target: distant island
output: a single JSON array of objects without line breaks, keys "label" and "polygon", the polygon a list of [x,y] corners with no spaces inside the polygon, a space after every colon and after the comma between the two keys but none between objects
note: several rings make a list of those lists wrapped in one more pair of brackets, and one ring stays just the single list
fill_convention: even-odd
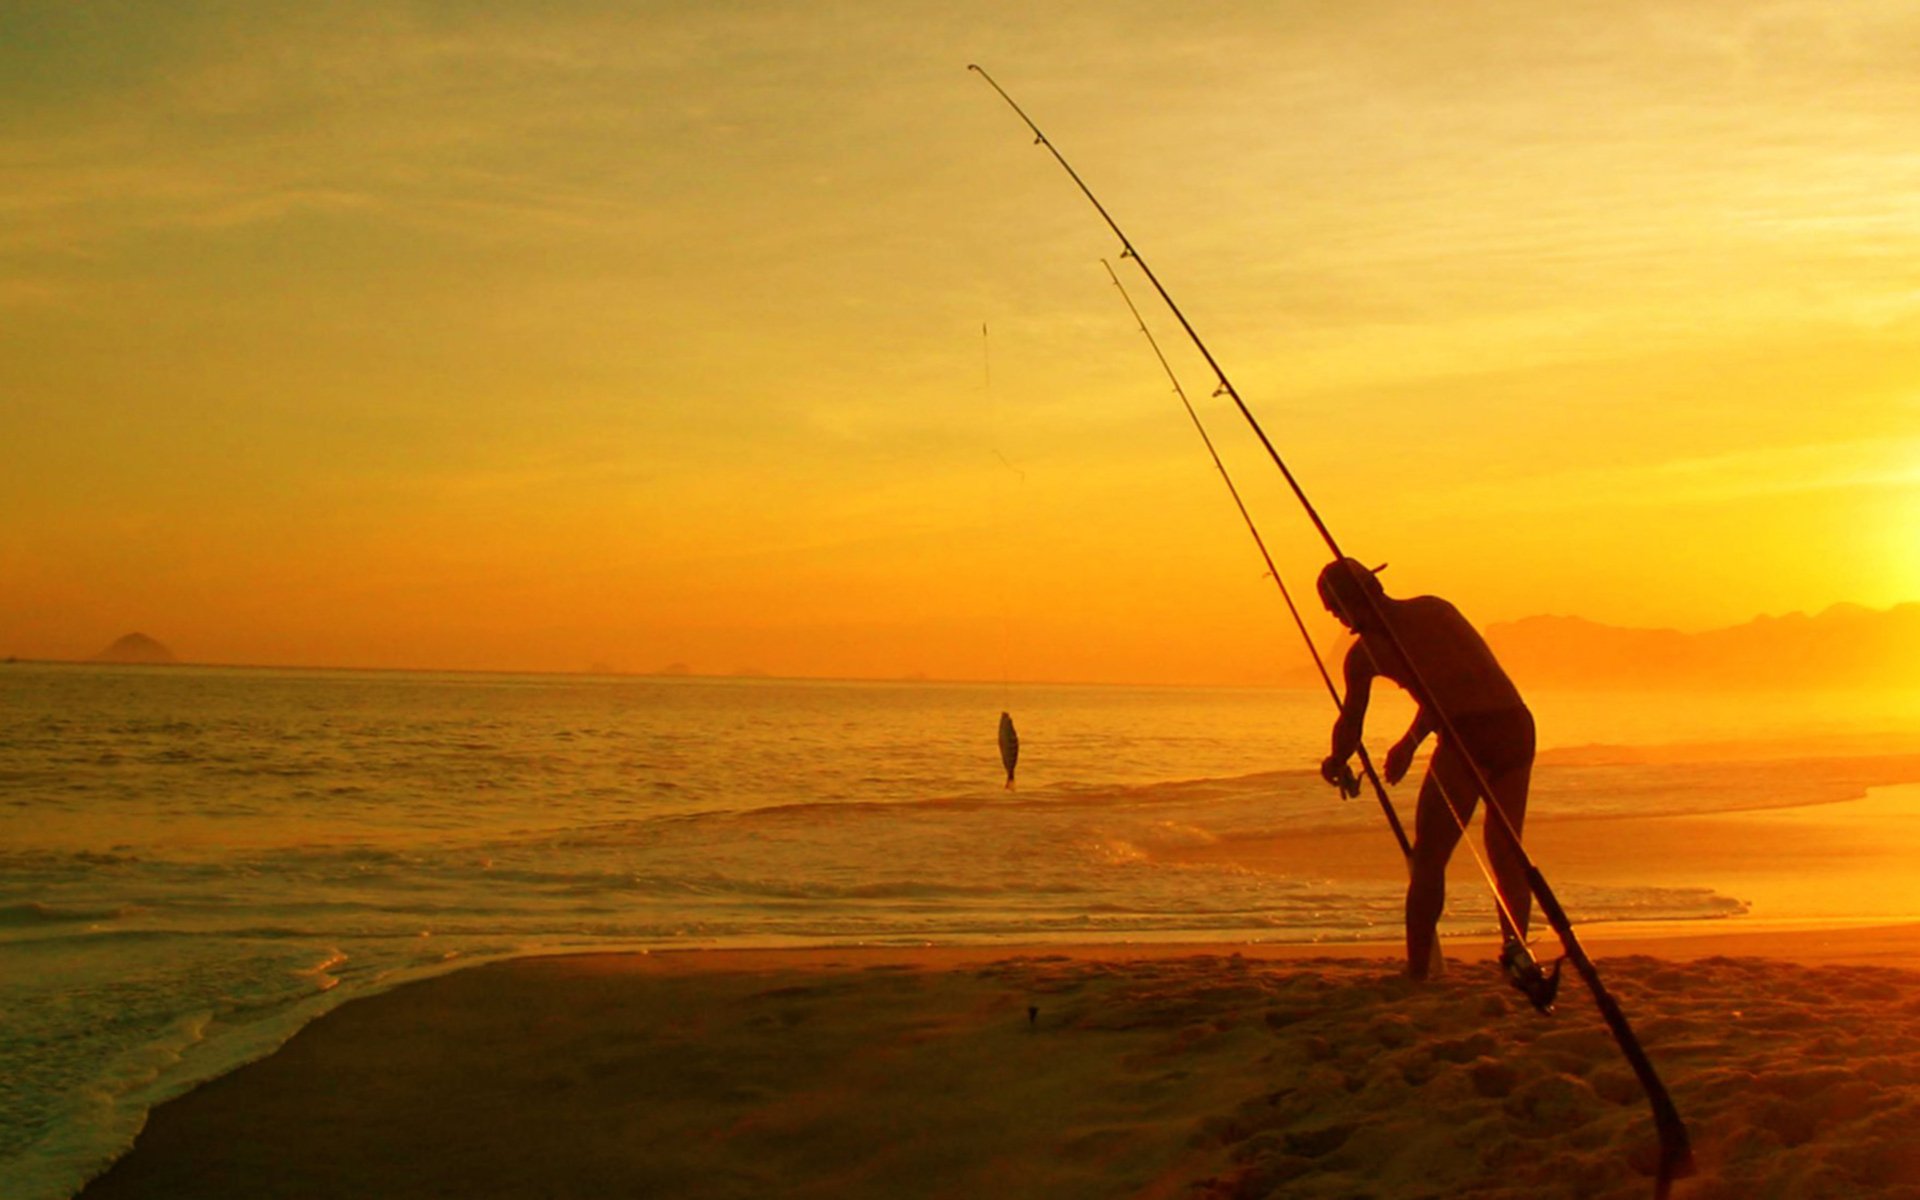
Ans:
[{"label": "distant island", "polygon": [[156,665],[177,663],[177,659],[170,649],[156,640],[142,633],[134,632],[120,637],[104,649],[91,657],[89,661],[103,663]]},{"label": "distant island", "polygon": [[1812,617],[1798,612],[1779,617],[1763,616],[1737,626],[1691,634],[1674,630],[1621,628],[1571,616],[1537,616],[1491,625],[1483,632],[1500,660],[1521,687],[1726,689],[1801,688],[1920,688],[1920,603],[1906,603],[1881,612],[1852,604],[1838,604]]}]

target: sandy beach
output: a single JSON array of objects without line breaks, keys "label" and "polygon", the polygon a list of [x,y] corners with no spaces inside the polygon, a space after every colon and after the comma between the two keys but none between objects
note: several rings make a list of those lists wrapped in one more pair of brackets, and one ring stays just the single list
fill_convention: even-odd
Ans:
[{"label": "sandy beach", "polygon": [[[1656,1143],[1646,1101],[1580,982],[1569,972],[1556,1015],[1538,1016],[1497,972],[1491,943],[1450,941],[1447,977],[1420,986],[1403,979],[1395,945],[1091,945],[697,951],[524,959],[480,966],[352,1002],[305,1029],[277,1053],[157,1109],[134,1150],[84,1191],[84,1197],[768,1197],[1644,1197],[1652,1194]],[[1581,932],[1689,1125],[1699,1171],[1672,1192],[1687,1198],[1920,1196],[1920,924],[1751,921],[1598,927]],[[1907,803],[1903,793],[1842,806],[1677,821],[1607,822],[1605,840],[1541,821],[1542,847],[1637,844],[1644,874],[1693,843],[1711,865],[1745,855],[1755,888],[1786,887],[1781,822],[1820,828],[1826,847],[1856,837],[1854,866],[1888,886],[1904,845],[1874,804]]]}]

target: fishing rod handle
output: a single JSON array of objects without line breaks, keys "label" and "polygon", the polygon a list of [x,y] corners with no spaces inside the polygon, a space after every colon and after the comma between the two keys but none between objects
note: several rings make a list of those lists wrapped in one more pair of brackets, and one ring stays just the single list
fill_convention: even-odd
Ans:
[{"label": "fishing rod handle", "polygon": [[1664,1196],[1668,1179],[1693,1175],[1695,1168],[1688,1131],[1670,1095],[1624,1013],[1599,976],[1598,971],[1576,936],[1571,922],[1545,878],[1535,866],[1527,866],[1528,882],[1547,920],[1561,940],[1567,957],[1588,987],[1607,1027],[1647,1095],[1660,1142],[1660,1194]]}]

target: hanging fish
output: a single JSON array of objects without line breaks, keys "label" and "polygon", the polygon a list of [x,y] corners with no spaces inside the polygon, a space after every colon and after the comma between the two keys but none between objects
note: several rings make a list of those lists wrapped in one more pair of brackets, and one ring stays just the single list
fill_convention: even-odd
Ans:
[{"label": "hanging fish", "polygon": [[1007,773],[1005,789],[1010,791],[1014,786],[1014,775],[1019,753],[1019,739],[1012,720],[1009,713],[1003,711],[1000,717],[998,732],[998,741],[1002,761]]}]

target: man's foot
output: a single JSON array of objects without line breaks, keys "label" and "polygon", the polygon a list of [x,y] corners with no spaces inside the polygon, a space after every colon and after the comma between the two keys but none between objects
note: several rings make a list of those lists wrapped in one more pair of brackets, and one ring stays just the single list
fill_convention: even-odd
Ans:
[{"label": "man's foot", "polygon": [[1427,970],[1420,970],[1411,963],[1407,964],[1407,979],[1412,979],[1417,983],[1423,979],[1444,979],[1446,975],[1446,954],[1440,953],[1440,943],[1435,943],[1427,952]]}]

